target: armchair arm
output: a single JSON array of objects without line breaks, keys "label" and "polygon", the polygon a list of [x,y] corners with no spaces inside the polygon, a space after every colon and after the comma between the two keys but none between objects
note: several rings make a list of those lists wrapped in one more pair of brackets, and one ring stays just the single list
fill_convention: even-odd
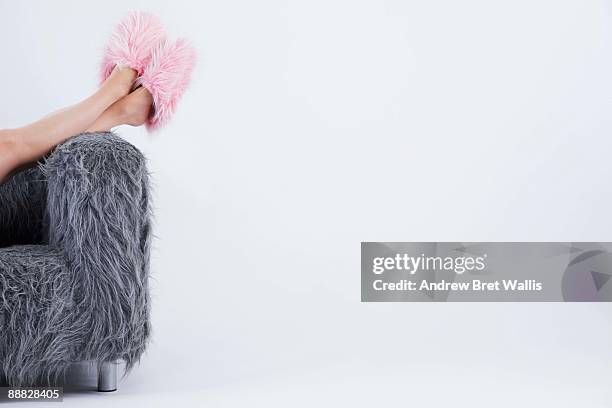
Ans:
[{"label": "armchair arm", "polygon": [[17,173],[8,181],[0,186],[0,248],[20,244],[31,244],[40,243],[43,239],[43,218],[46,206],[46,181],[39,168],[35,167]]},{"label": "armchair arm", "polygon": [[148,310],[148,282],[150,227],[148,175],[145,158],[134,146],[110,132],[80,134],[58,146],[42,167],[48,182],[48,198],[47,211],[49,244],[62,250],[74,283],[74,302],[77,309],[75,326],[83,343],[78,352],[78,358],[105,361],[124,359],[129,369],[145,349],[149,331]]}]

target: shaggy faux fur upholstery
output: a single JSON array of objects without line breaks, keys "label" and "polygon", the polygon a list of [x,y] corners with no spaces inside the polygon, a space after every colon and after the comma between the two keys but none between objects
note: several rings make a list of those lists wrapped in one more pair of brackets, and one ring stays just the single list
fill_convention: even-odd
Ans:
[{"label": "shaggy faux fur upholstery", "polygon": [[0,186],[0,248],[10,245],[23,244],[41,244],[44,235],[43,218],[46,206],[46,182],[39,168],[34,168],[15,175],[11,182]]},{"label": "shaggy faux fur upholstery", "polygon": [[81,134],[60,145],[40,167],[22,172],[0,187],[0,372],[12,386],[57,383],[71,363],[81,361],[112,361],[123,358],[129,370],[145,350],[149,333],[148,298],[148,270],[150,231],[148,175],[143,155],[130,144],[111,133]]}]

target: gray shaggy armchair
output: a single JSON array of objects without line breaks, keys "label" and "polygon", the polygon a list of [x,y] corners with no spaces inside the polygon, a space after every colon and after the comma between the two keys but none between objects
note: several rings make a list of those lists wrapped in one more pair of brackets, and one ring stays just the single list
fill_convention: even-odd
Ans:
[{"label": "gray shaggy armchair", "polygon": [[57,384],[73,362],[93,361],[98,363],[98,389],[103,392],[116,390],[116,361],[124,360],[128,370],[138,361],[145,348],[150,330],[148,306],[148,281],[150,230],[148,174],[144,157],[135,147],[110,132],[81,134],[58,146],[41,166],[21,172],[0,187],[0,375],[10,386],[29,386],[37,384]]}]

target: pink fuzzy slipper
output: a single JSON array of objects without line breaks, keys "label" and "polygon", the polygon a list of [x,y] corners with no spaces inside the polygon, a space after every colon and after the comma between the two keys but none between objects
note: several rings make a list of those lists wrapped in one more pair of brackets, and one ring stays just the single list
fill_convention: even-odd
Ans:
[{"label": "pink fuzzy slipper", "polygon": [[137,80],[137,84],[141,85],[151,93],[153,100],[153,112],[145,124],[148,130],[154,130],[166,124],[174,112],[177,104],[188,86],[196,63],[196,53],[192,46],[184,39],[179,39],[174,42],[163,41],[153,50],[149,64],[144,68],[144,72]]},{"label": "pink fuzzy slipper", "polygon": [[149,64],[153,50],[164,40],[165,36],[163,27],[161,21],[155,16],[149,13],[139,12],[133,12],[124,19],[115,29],[106,47],[101,65],[100,76],[101,83],[106,80],[116,66],[133,68],[141,76],[146,66]]}]

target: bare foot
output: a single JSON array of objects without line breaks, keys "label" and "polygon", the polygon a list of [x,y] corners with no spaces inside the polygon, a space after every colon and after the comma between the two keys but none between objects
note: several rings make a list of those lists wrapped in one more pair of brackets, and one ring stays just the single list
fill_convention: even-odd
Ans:
[{"label": "bare foot", "polygon": [[150,114],[152,107],[153,100],[149,91],[143,87],[140,87],[119,101],[122,106],[124,114],[124,124],[128,124],[134,126],[139,126],[143,125]]},{"label": "bare foot", "polygon": [[130,93],[131,90],[137,75],[136,71],[130,68],[123,68],[115,67],[111,74],[102,85],[102,88],[108,89],[110,91],[119,99]]},{"label": "bare foot", "polygon": [[138,126],[143,125],[146,120],[149,116],[151,112],[153,100],[151,94],[145,88],[141,87],[132,92],[120,99],[108,108],[87,131],[89,132],[108,131],[112,128],[119,125],[126,124],[134,126]]}]

